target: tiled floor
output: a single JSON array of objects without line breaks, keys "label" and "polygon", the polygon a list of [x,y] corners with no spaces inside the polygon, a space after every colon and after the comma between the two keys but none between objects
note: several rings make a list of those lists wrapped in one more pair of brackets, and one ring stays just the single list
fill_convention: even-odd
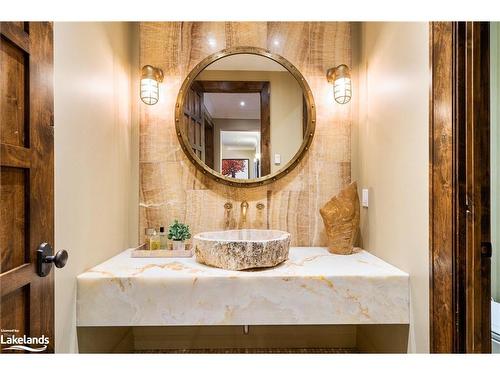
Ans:
[{"label": "tiled floor", "polygon": [[156,353],[179,354],[344,354],[359,353],[355,348],[227,348],[225,349],[171,349],[145,350],[135,351],[135,353]]}]

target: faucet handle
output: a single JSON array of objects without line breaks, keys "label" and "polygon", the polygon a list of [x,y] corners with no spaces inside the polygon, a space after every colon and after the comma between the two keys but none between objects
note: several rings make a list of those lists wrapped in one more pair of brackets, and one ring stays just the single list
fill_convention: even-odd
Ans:
[{"label": "faucet handle", "polygon": [[262,210],[266,207],[265,206],[263,203],[259,202],[260,203],[257,203],[256,207],[258,210]]},{"label": "faucet handle", "polygon": [[231,210],[233,208],[233,204],[231,202],[227,202],[224,204],[224,208],[227,210]]}]

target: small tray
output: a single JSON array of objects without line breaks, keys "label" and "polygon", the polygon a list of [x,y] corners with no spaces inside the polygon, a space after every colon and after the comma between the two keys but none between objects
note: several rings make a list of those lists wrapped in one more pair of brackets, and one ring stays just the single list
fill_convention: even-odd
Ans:
[{"label": "small tray", "polygon": [[131,256],[131,257],[136,258],[189,258],[193,256],[192,250],[162,250],[133,250]]},{"label": "small tray", "polygon": [[142,245],[137,248],[132,250],[131,257],[136,258],[189,258],[193,256],[193,252],[190,244],[186,244],[186,250],[148,250],[144,249],[144,245]]}]

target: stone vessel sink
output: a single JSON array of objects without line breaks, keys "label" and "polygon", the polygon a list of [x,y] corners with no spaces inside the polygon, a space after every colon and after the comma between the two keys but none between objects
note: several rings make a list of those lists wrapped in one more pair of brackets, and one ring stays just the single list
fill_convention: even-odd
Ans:
[{"label": "stone vessel sink", "polygon": [[212,266],[229,270],[242,270],[256,268],[276,266],[288,259],[290,240],[290,233],[277,230],[267,230],[243,229],[241,230],[234,230],[199,233],[193,237],[193,242],[196,260],[201,263]]}]

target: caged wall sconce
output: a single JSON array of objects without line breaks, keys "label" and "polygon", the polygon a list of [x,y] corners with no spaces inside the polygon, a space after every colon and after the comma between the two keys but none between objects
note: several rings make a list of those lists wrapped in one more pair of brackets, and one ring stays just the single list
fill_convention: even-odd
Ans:
[{"label": "caged wall sconce", "polygon": [[333,83],[333,87],[334,97],[335,101],[340,104],[347,104],[351,99],[352,93],[351,76],[349,66],[342,64],[336,67],[328,69],[327,74],[327,78],[328,82]]},{"label": "caged wall sconce", "polygon": [[148,105],[153,105],[157,103],[159,99],[159,83],[163,81],[163,73],[161,69],[154,67],[150,65],[145,65],[142,69],[141,73],[140,90],[140,97],[143,102]]}]

